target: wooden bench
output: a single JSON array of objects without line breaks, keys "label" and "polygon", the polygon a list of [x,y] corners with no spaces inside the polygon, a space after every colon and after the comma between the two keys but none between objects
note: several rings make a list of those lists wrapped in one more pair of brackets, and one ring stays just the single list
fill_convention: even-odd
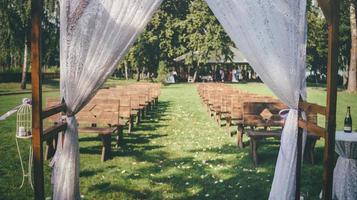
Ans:
[{"label": "wooden bench", "polygon": [[[257,150],[258,150],[258,142],[267,138],[273,138],[280,139],[282,131],[284,124],[284,119],[280,118],[279,111],[283,109],[287,109],[287,106],[280,102],[245,102],[243,110],[243,122],[245,127],[250,127],[250,129],[246,130],[247,135],[250,139],[250,146],[251,150],[250,154],[252,158],[255,165],[258,165],[259,162]],[[314,161],[313,152],[316,142],[319,137],[312,135],[308,133],[307,140],[307,144],[305,148],[305,153],[310,157],[312,164]],[[308,114],[310,120],[317,121],[317,115]]]},{"label": "wooden bench", "polygon": [[230,135],[230,126],[235,125],[233,126],[237,126],[236,131],[237,142],[237,146],[241,148],[244,148],[243,138],[245,125],[243,121],[243,106],[245,102],[257,102],[255,101],[264,102],[276,102],[277,100],[267,96],[263,96],[252,94],[241,92],[231,97],[232,99],[231,107],[230,107],[226,117],[227,125],[226,129],[229,135]]},{"label": "wooden bench", "polygon": [[[102,101],[92,101],[87,104],[80,112],[76,114],[76,118],[79,126],[78,131],[81,134],[98,134],[101,138],[102,143],[101,160],[103,162],[111,158],[111,138],[112,134],[116,132],[118,133],[116,143],[117,147],[121,142],[122,138],[122,128],[124,125],[123,121],[120,120],[119,116],[120,102],[116,100],[104,100]],[[46,158],[53,154],[58,144],[57,138],[53,138],[54,142],[53,143],[49,142],[47,143],[46,154]],[[50,117],[48,122],[54,123],[58,123],[58,121],[63,120],[63,116],[58,115]],[[47,105],[58,104],[58,99],[47,99]]]},{"label": "wooden bench", "polygon": [[121,143],[123,139],[122,133],[123,126],[126,126],[126,121],[121,120],[120,115],[120,101],[118,100],[109,99],[103,100],[94,99],[90,102],[76,115],[79,126],[79,133],[93,134],[97,134],[101,137],[102,143],[102,147],[101,160],[105,161],[111,158],[111,135],[117,132],[116,144],[117,148]]}]

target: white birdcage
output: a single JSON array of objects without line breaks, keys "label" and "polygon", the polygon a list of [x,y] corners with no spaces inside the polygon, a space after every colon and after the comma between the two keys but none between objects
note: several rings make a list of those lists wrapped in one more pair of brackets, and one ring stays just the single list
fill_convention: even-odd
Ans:
[{"label": "white birdcage", "polygon": [[24,183],[27,176],[28,177],[28,181],[32,189],[33,189],[32,179],[31,174],[32,170],[33,154],[32,147],[31,143],[29,146],[28,165],[28,167],[26,171],[25,169],[21,153],[19,144],[18,139],[23,139],[30,140],[32,136],[32,111],[31,100],[26,98],[22,100],[22,104],[18,107],[17,113],[16,130],[16,144],[19,157],[22,171],[22,182],[20,188],[24,187]]},{"label": "white birdcage", "polygon": [[22,138],[31,137],[32,135],[31,130],[32,132],[32,110],[31,101],[28,99],[23,99],[22,105],[19,108],[17,112],[16,131],[16,136],[20,138]]}]

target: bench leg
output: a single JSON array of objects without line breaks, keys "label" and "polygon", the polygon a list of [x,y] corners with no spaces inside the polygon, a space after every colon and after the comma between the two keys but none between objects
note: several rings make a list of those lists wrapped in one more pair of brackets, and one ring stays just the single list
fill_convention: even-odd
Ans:
[{"label": "bench leg", "polygon": [[145,113],[147,116],[150,110],[150,104],[148,103],[145,107]]},{"label": "bench leg", "polygon": [[305,148],[305,158],[306,158],[312,163],[310,164],[314,164],[315,163],[314,158],[314,150],[317,139],[309,138],[307,138]]},{"label": "bench leg", "polygon": [[132,133],[134,125],[134,117],[135,116],[131,115],[129,121],[128,129],[128,133]]},{"label": "bench leg", "polygon": [[231,118],[227,116],[226,119],[226,131],[227,135],[231,137],[230,127],[231,125]]},{"label": "bench leg", "polygon": [[138,110],[138,112],[136,118],[136,123],[138,126],[141,122],[141,110]]},{"label": "bench leg", "polygon": [[50,139],[46,141],[45,157],[45,160],[48,160],[54,156],[56,150],[57,142],[57,137],[52,138],[54,139]]},{"label": "bench leg", "polygon": [[244,130],[242,125],[238,125],[237,130],[237,146],[240,148],[244,148],[243,139],[243,132]]},{"label": "bench leg", "polygon": [[251,137],[250,139],[251,153],[252,158],[255,166],[259,165],[258,164],[257,148],[257,140],[255,138]]},{"label": "bench leg", "polygon": [[142,120],[145,116],[145,113],[146,109],[145,106],[141,111],[141,118]]},{"label": "bench leg", "polygon": [[116,137],[116,148],[120,148],[118,147],[124,144],[123,131],[123,126],[118,126],[118,133]]},{"label": "bench leg", "polygon": [[109,159],[110,159],[111,155],[111,134],[103,134],[102,136],[101,134],[102,144],[102,150],[101,161],[103,162]]},{"label": "bench leg", "polygon": [[221,113],[220,112],[216,112],[216,120],[219,126],[220,128],[221,126]]}]

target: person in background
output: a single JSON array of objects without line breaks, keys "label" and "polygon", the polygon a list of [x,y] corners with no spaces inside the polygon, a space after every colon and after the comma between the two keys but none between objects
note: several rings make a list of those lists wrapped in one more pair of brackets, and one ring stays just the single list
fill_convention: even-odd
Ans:
[{"label": "person in background", "polygon": [[238,77],[236,68],[233,68],[232,75],[232,82],[238,82]]},{"label": "person in background", "polygon": [[233,74],[232,76],[232,71],[230,68],[227,73],[227,80],[228,82],[232,82],[232,78]]},{"label": "person in background", "polygon": [[178,80],[177,73],[175,69],[172,71],[172,74],[176,83]]},{"label": "person in background", "polygon": [[215,77],[214,75],[215,82],[217,82],[221,81],[220,76],[220,71],[221,70],[217,69],[215,71]]},{"label": "person in background", "polygon": [[242,78],[242,72],[240,68],[238,66],[237,71],[237,81],[242,80],[243,76]]},{"label": "person in background", "polygon": [[220,76],[221,82],[224,82],[225,78],[225,73],[223,69],[224,68],[221,68],[219,74],[220,72]]}]

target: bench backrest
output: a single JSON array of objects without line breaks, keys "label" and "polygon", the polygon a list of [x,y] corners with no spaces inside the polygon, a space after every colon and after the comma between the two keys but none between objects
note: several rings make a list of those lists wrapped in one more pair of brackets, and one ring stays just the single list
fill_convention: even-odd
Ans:
[{"label": "bench backrest", "polygon": [[[45,124],[47,125],[51,125],[51,126],[55,123],[56,123],[60,122],[61,118],[61,113],[57,113],[57,114],[51,116],[47,118],[46,117],[46,121]],[[57,105],[61,103],[60,99],[57,97],[50,97],[46,98],[46,108],[51,107]]]},{"label": "bench backrest", "polygon": [[264,126],[262,127],[271,126],[282,126],[284,123],[284,119],[281,118],[279,114],[280,110],[285,109],[287,109],[287,106],[281,102],[244,102],[243,107],[243,121],[244,125],[251,126]]},{"label": "bench backrest", "polygon": [[94,98],[78,113],[76,114],[77,120],[80,126],[84,126],[86,127],[95,125],[96,126],[100,126],[115,125],[119,124],[120,114],[120,100],[114,99],[102,99]]}]

